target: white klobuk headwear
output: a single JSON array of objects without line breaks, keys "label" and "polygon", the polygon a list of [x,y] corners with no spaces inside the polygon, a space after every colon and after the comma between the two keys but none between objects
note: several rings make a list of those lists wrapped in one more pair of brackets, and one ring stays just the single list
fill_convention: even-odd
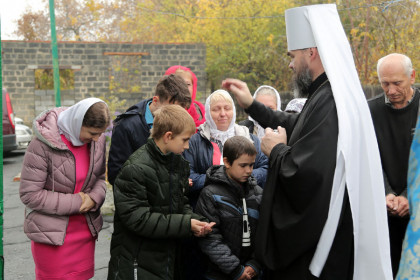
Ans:
[{"label": "white klobuk headwear", "polygon": [[307,8],[312,6],[305,6],[307,7],[293,8],[285,11],[286,31],[288,47],[288,51],[295,50],[303,49],[317,46],[313,34],[310,23],[307,17],[305,12]]},{"label": "white klobuk headwear", "polygon": [[350,46],[340,20],[335,4],[321,4],[290,9],[285,12],[288,46],[289,51],[311,47],[317,47],[323,66],[331,85],[338,115],[339,131],[337,147],[336,166],[333,182],[328,216],[310,266],[311,273],[318,277],[321,273],[333,242],[341,212],[345,187],[348,191],[353,221],[354,245],[354,270],[353,279],[362,280],[376,280],[392,279],[384,186],[380,157],[375,133],[367,102],[360,83],[354,63]]}]

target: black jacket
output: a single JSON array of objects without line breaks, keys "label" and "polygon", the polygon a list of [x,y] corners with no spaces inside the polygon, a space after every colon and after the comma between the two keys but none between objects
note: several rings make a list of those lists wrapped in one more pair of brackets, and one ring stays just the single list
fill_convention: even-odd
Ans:
[{"label": "black jacket", "polygon": [[[211,233],[204,238],[199,239],[199,244],[201,249],[208,257],[210,261],[208,270],[206,276],[210,279],[237,279],[242,273],[245,266],[251,266],[258,274],[261,268],[260,265],[254,258],[255,233],[259,216],[259,206],[262,195],[262,190],[257,184],[255,179],[251,176],[248,181],[242,186],[228,177],[225,170],[225,166],[216,165],[209,168],[207,172],[205,186],[200,195],[196,208],[196,213],[205,217],[211,222],[216,223]],[[243,217],[243,197],[246,201],[251,237],[251,247],[242,247]]]},{"label": "black jacket", "polygon": [[152,99],[148,99],[142,101],[131,107],[124,113],[118,116],[114,122],[114,127],[112,133],[111,144],[109,152],[108,165],[108,182],[113,185],[116,177],[121,168],[130,155],[134,153],[139,148],[146,143],[150,135],[150,129],[145,119],[145,114],[147,103]]},{"label": "black jacket", "polygon": [[[204,186],[206,175],[206,170],[213,165],[212,160],[214,151],[212,144],[204,131],[200,130],[203,125],[201,125],[198,132],[192,136],[189,142],[189,149],[184,151],[183,156],[190,164],[190,177],[193,181],[193,185],[187,193],[190,204],[194,209],[201,190]],[[257,180],[257,184],[263,188],[267,177],[268,158],[262,153],[259,138],[253,134],[249,134],[249,131],[242,126],[245,130],[238,129],[238,131],[246,131],[246,133],[250,138],[252,140],[257,151],[257,154],[252,175]],[[238,135],[245,136],[245,134],[235,134]]]}]

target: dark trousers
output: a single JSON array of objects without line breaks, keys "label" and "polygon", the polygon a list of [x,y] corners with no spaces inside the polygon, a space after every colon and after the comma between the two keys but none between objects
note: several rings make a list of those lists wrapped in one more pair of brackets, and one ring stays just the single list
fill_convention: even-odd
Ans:
[{"label": "dark trousers", "polygon": [[402,218],[398,216],[394,216],[388,215],[388,225],[389,229],[390,247],[391,261],[392,265],[393,277],[395,278],[397,274],[402,251],[402,246],[406,230],[409,220],[409,216],[404,217]]},{"label": "dark trousers", "polygon": [[191,237],[182,241],[182,251],[184,278],[183,280],[205,280],[206,262],[205,255],[201,251],[197,242],[197,238]]}]

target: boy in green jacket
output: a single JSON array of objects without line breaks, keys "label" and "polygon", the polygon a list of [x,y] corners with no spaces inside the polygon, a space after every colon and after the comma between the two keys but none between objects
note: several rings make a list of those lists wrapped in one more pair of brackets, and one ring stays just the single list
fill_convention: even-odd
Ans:
[{"label": "boy in green jacket", "polygon": [[113,279],[182,279],[182,272],[178,270],[182,265],[182,261],[179,257],[181,239],[193,235],[199,237],[203,236],[210,232],[214,223],[208,224],[203,217],[193,213],[184,192],[188,185],[188,179],[190,171],[189,164],[180,154],[188,147],[188,141],[195,132],[196,128],[193,120],[186,110],[178,105],[168,105],[163,107],[156,112],[151,135],[146,144],[132,154],[122,168],[114,183],[114,199],[116,212],[114,218],[114,231],[111,242],[111,258],[109,263],[108,280]]}]

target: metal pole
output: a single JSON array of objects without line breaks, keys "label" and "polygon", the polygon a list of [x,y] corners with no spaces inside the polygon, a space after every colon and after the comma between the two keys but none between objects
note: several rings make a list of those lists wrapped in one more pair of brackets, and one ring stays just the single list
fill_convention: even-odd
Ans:
[{"label": "metal pole", "polygon": [[[4,225],[3,218],[4,209],[3,196],[3,125],[1,120],[0,123],[0,131],[1,135],[0,140],[0,175],[0,274],[0,280],[4,280],[4,262],[3,241],[3,223]],[[2,92],[2,56],[0,55],[0,88]],[[2,99],[0,99],[0,116],[3,116],[2,103]],[[0,52],[1,54],[1,33],[0,35]],[[1,28],[1,22],[0,24],[0,30]]]},{"label": "metal pole", "polygon": [[58,55],[58,51],[56,33],[55,17],[54,4],[54,0],[49,0],[50,19],[51,25],[51,42],[52,48],[53,70],[54,85],[55,95],[55,99],[56,107],[60,107],[61,105],[60,87],[59,70]]}]

